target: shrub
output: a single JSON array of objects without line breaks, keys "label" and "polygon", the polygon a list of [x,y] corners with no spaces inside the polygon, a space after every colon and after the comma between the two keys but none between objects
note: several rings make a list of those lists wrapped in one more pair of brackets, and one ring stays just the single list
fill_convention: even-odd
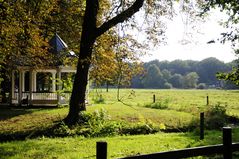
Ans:
[{"label": "shrub", "polygon": [[140,124],[136,124],[132,126],[129,125],[129,126],[123,128],[121,131],[122,134],[136,135],[141,134],[149,134],[154,132],[154,133],[158,131],[156,131],[152,128],[151,127],[150,125],[146,124],[142,124],[138,123]]},{"label": "shrub", "polygon": [[54,129],[53,130],[52,135],[55,136],[63,137],[67,136],[71,136],[72,134],[71,129],[63,122],[62,122]]},{"label": "shrub", "polygon": [[224,106],[219,103],[213,106],[209,106],[205,112],[205,125],[207,129],[219,129],[227,124],[228,121],[227,120],[228,117],[226,113],[226,105],[224,105]]},{"label": "shrub", "polygon": [[121,123],[113,122],[107,122],[107,123],[103,125],[103,126],[100,130],[100,131],[96,132],[98,133],[94,135],[96,136],[109,136],[118,135],[120,132],[121,126],[122,128]]},{"label": "shrub", "polygon": [[166,100],[161,100],[154,103],[148,104],[145,105],[145,107],[157,109],[168,109],[170,101],[169,99],[164,99]]},{"label": "shrub", "polygon": [[97,95],[94,99],[93,97],[93,102],[96,104],[104,104],[105,103],[105,99],[101,96],[103,95]]},{"label": "shrub", "polygon": [[[211,105],[206,108],[206,110],[204,110],[204,124],[206,129],[210,130],[214,130],[218,129],[219,131],[222,127],[226,126],[232,122],[238,122],[239,120],[237,117],[229,116],[226,113],[226,111],[227,105],[222,105],[219,103],[215,104],[217,105]],[[200,124],[199,117],[197,118],[194,118],[188,126],[188,131],[192,131],[193,129],[198,135],[199,133],[199,128]],[[199,114],[197,115],[199,116]]]},{"label": "shrub", "polygon": [[166,89],[172,89],[173,87],[171,83],[166,82],[165,84],[164,82],[163,88]]},{"label": "shrub", "polygon": [[[215,129],[220,129],[228,123],[228,115],[226,113],[226,105],[222,105],[219,103],[215,104],[217,105],[212,105],[207,107],[205,111],[204,109],[204,115],[205,121],[204,119],[205,128],[210,130]],[[189,132],[190,131],[194,129],[194,131],[199,133],[199,129],[196,129],[195,131],[195,128],[199,128],[200,124],[199,117],[197,118],[193,118],[193,119],[189,125],[188,128]]]},{"label": "shrub", "polygon": [[120,134],[123,135],[131,135],[146,134],[150,134],[158,132],[165,129],[165,125],[161,123],[159,127],[154,125],[152,122],[148,121],[145,122],[141,122],[136,124],[123,124],[120,130]]},{"label": "shrub", "polygon": [[199,83],[197,87],[197,89],[206,89],[207,87],[205,83]]},{"label": "shrub", "polygon": [[53,131],[54,132],[50,135],[52,136],[56,136],[63,137],[68,136],[79,135],[87,137],[97,137],[104,136],[123,135],[130,135],[145,134],[149,134],[158,132],[161,130],[167,129],[166,128],[164,124],[160,124],[159,126],[155,126],[152,122],[148,121],[144,122],[140,122],[136,124],[120,122],[111,121],[109,116],[105,110],[101,109],[100,111],[96,111],[92,113],[83,112],[81,113],[81,117],[78,125],[75,126],[70,128],[66,125],[63,123],[59,124]]}]

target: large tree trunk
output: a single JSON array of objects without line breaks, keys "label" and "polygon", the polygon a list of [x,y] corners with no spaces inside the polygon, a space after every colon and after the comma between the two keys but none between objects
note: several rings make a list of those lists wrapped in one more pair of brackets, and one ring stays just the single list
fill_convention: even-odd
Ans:
[{"label": "large tree trunk", "polygon": [[89,69],[91,62],[92,52],[94,43],[96,39],[95,33],[96,31],[96,19],[98,8],[98,0],[87,0],[86,9],[84,18],[82,34],[80,46],[80,52],[78,61],[77,70],[74,81],[72,93],[70,101],[70,107],[68,115],[65,119],[65,122],[70,125],[76,124],[78,122],[79,118],[79,113],[80,111],[84,111],[86,110],[85,101],[85,95],[87,84]]},{"label": "large tree trunk", "polygon": [[75,125],[79,120],[80,111],[86,111],[85,100],[85,95],[87,83],[88,74],[91,61],[93,46],[97,37],[98,37],[115,25],[124,21],[129,18],[141,8],[143,4],[144,0],[136,0],[133,5],[121,13],[117,15],[110,20],[104,23],[98,28],[96,26],[97,16],[99,5],[98,0],[86,0],[86,8],[84,18],[80,47],[80,52],[78,61],[77,70],[74,81],[72,93],[70,101],[70,107],[69,112],[67,116],[64,121],[69,125]]}]

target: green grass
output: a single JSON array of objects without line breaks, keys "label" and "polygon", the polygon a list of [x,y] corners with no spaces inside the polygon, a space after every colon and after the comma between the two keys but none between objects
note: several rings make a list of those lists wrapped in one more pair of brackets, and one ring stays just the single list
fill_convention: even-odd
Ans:
[{"label": "green grass", "polygon": [[[122,89],[121,92],[121,97],[123,98],[123,102],[129,105],[133,105],[142,106],[145,104],[154,102],[153,101],[153,95],[155,94],[156,98],[156,102],[158,101],[165,100],[165,99],[169,100],[169,105],[171,109],[181,110],[183,109],[185,110],[199,108],[204,107],[206,104],[206,97],[208,94],[209,98],[209,103],[212,105],[219,103],[225,104],[229,105],[231,109],[237,109],[239,108],[238,101],[239,93],[238,91],[226,90],[178,90],[174,89],[170,90],[164,90],[150,89],[152,90],[146,89],[138,89],[134,90],[134,96],[130,94],[133,92],[129,89]],[[101,93],[103,97],[104,99],[105,97],[107,105],[108,104],[113,104],[116,100],[116,90],[114,89],[110,89],[108,93],[101,89]],[[95,94],[93,90],[91,97]]]},{"label": "green grass", "polygon": [[[33,159],[31,158],[40,159],[77,159],[81,158],[94,159],[96,152],[96,141],[106,141],[108,144],[108,158],[115,158],[124,157],[126,156],[143,154],[166,151],[187,148],[205,145],[222,144],[222,135],[220,131],[206,131],[204,140],[200,141],[198,136],[192,133],[160,133],[148,135],[122,136],[99,138],[68,137],[64,138],[46,138],[42,137],[37,139],[33,139],[24,141],[15,141],[3,143],[0,144],[0,158],[9,159]],[[238,142],[238,130],[234,131],[235,136],[233,140]]]},{"label": "green grass", "polygon": [[5,116],[9,113],[12,115],[7,118],[7,116],[0,120],[0,133],[7,133],[12,134],[20,132],[27,132],[46,128],[52,126],[57,121],[61,120],[64,116],[65,115],[61,115],[61,113],[65,114],[62,110],[58,109],[54,110],[32,109],[25,109],[27,110],[19,109],[1,109],[1,110],[0,114],[2,118],[3,114]]},{"label": "green grass", "polygon": [[121,136],[114,137],[98,138],[66,137],[68,138],[42,138],[30,140],[22,141],[16,141],[4,143],[0,144],[0,155],[6,159],[14,159],[25,158],[23,159],[40,158],[50,159],[54,158],[61,159],[87,158],[91,159],[95,158],[96,144],[97,141],[107,141],[108,145],[109,158],[114,158],[127,156],[132,155],[151,153],[155,152],[172,150],[207,144],[216,144],[221,143],[221,137],[220,132],[214,132],[208,135],[204,141],[199,141],[197,136],[195,136],[191,133],[160,133],[152,135]]},{"label": "green grass", "polygon": [[[108,93],[103,89],[99,91],[104,100],[104,104],[96,104],[91,100],[90,106],[87,106],[87,111],[92,112],[96,110],[105,109],[111,117],[111,120],[132,123],[145,122],[149,121],[157,125],[164,124],[169,129],[174,128],[174,129],[186,127],[194,119],[199,117],[199,112],[206,108],[206,96],[209,96],[210,105],[215,105],[219,103],[222,105],[227,105],[227,114],[239,117],[239,91],[211,90],[142,90],[138,89],[133,91],[129,89],[121,89],[121,102],[117,102],[116,95],[117,91],[111,88]],[[198,136],[193,133],[161,133],[148,135],[126,136],[121,136],[101,138],[65,137],[67,138],[47,138],[42,137],[35,139],[28,139],[24,141],[15,141],[0,143],[0,158],[60,158],[95,158],[95,147],[96,141],[104,140],[109,143],[109,157],[114,158],[137,154],[157,152],[189,147],[204,145],[221,143],[221,137],[222,135],[220,131],[206,131],[205,140],[199,142]],[[22,134],[20,133],[30,134],[35,131],[47,129],[52,126],[57,122],[63,119],[68,114],[68,107],[63,108],[51,109],[0,109],[0,134]],[[154,93],[156,96],[156,102],[161,102],[167,100],[167,107],[163,109],[157,109],[145,106],[152,103]],[[234,141],[239,141],[239,132],[237,128],[234,130]],[[90,99],[94,98],[96,95],[95,91],[91,91],[90,95]]]},{"label": "green grass", "polygon": [[[87,111],[92,112],[96,110],[105,109],[111,117],[111,120],[131,122],[144,122],[149,120],[157,125],[162,124],[166,125],[167,128],[176,128],[184,127],[190,123],[192,119],[199,117],[199,112],[206,107],[206,96],[209,96],[210,105],[214,105],[218,103],[222,103],[222,105],[227,105],[227,113],[235,116],[239,116],[239,95],[238,91],[214,90],[152,90],[137,89],[132,93],[132,89],[122,89],[120,94],[122,98],[122,102],[118,102],[116,98],[117,89],[110,89],[108,93],[103,89],[98,90],[104,99],[106,104],[95,104],[91,102],[90,106],[87,106]],[[5,109],[1,109],[0,114],[0,133],[5,133],[22,132],[33,131],[37,129],[43,129],[52,126],[55,122],[64,118],[67,114],[69,108],[59,108],[57,109],[11,109],[13,110]],[[162,100],[168,100],[168,109],[154,109],[145,107],[146,104],[152,103],[154,93],[156,97],[156,102]],[[95,91],[91,91],[90,99],[95,97],[96,95]]]},{"label": "green grass", "polygon": [[[121,120],[133,122],[137,122],[141,120],[150,120],[155,123],[158,124],[162,123],[170,127],[174,128],[178,127],[182,127],[190,123],[193,118],[199,118],[199,112],[203,111],[206,107],[206,96],[209,96],[209,105],[215,105],[219,103],[227,106],[227,114],[233,115],[239,117],[239,95],[238,91],[220,90],[158,90],[150,89],[152,90],[136,89],[132,94],[132,90],[128,89],[121,89],[121,95],[123,103],[117,102],[116,97],[116,89],[110,89],[108,93],[103,89],[99,91],[102,96],[105,100],[105,104],[92,104],[92,106],[98,109],[103,108],[107,110],[114,120]],[[153,100],[153,95],[157,96],[156,97],[156,102],[162,103],[167,100],[167,109],[155,109],[147,108],[146,105],[152,104]],[[95,95],[94,91],[91,92],[91,97]]]}]

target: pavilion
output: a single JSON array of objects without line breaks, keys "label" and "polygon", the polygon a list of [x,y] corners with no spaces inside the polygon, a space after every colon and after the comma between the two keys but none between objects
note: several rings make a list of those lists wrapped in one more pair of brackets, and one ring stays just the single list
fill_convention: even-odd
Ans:
[{"label": "pavilion", "polygon": [[76,71],[76,68],[72,66],[66,66],[59,60],[60,58],[59,56],[63,54],[71,58],[76,58],[76,55],[71,51],[67,51],[68,46],[59,36],[58,34],[55,34],[49,42],[50,48],[48,52],[54,55],[58,61],[54,65],[37,68],[29,66],[20,65],[16,67],[16,70],[13,70],[11,74],[11,86],[10,103],[13,105],[32,105],[30,106],[39,105],[41,106],[45,105],[49,106],[50,105],[60,105],[67,104],[70,96],[70,92],[64,92],[58,93],[63,89],[61,83],[56,81],[61,80],[64,74],[73,73],[73,75]]}]

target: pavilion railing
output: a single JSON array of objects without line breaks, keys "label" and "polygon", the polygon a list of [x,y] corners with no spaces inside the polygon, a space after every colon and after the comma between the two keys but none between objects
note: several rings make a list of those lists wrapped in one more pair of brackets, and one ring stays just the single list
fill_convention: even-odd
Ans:
[{"label": "pavilion railing", "polygon": [[55,92],[33,92],[32,95],[32,99],[35,100],[57,100],[57,93]]},{"label": "pavilion railing", "polygon": [[[58,96],[57,92],[32,92],[32,98],[30,99],[35,100],[56,100],[58,99],[57,95]],[[60,93],[60,98],[67,100],[71,99],[70,98],[71,92],[63,92],[65,93]],[[22,92],[22,99],[26,99],[28,97],[29,100],[30,98],[30,92]],[[19,93],[18,92],[14,92],[13,99],[18,101],[19,95]]]}]

